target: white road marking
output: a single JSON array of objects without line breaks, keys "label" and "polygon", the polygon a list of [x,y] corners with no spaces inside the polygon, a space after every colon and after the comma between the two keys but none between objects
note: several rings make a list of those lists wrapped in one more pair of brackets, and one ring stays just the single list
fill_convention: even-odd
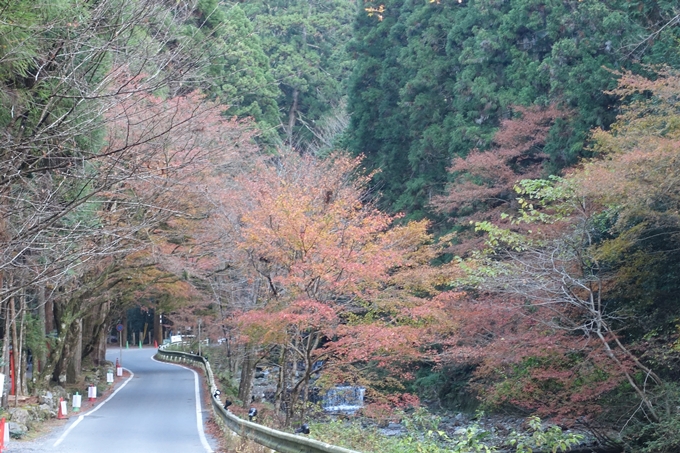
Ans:
[{"label": "white road marking", "polygon": [[191,368],[181,365],[168,362],[163,362],[156,360],[153,356],[151,359],[157,362],[181,367],[190,371],[194,374],[195,382],[194,388],[195,392],[196,412],[197,428],[200,440],[207,453],[212,453],[213,451],[209,444],[205,435],[203,423],[201,400],[200,399],[200,378],[197,372]]},{"label": "white road marking", "polygon": [[62,443],[70,432],[87,416],[91,415],[102,407],[106,403],[110,400],[121,390],[125,387],[130,380],[134,377],[134,373],[128,369],[124,368],[126,370],[130,373],[130,377],[117,389],[105,400],[95,407],[95,408],[84,414],[81,414],[77,419],[59,438],[54,444],[53,447],[56,447]]}]

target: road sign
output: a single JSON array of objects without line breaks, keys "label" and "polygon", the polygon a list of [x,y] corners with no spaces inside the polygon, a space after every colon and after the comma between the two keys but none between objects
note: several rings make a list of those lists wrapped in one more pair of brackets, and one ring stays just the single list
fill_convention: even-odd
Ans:
[{"label": "road sign", "polygon": [[124,328],[123,324],[118,324],[116,327],[116,328],[118,332],[122,332]]}]

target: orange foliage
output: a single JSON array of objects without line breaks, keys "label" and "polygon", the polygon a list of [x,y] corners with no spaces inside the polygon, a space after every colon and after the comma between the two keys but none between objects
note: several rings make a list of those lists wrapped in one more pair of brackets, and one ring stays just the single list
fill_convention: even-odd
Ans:
[{"label": "orange foliage", "polygon": [[[421,326],[433,321],[433,307],[428,307],[429,301],[411,296],[415,288],[431,290],[436,279],[435,274],[421,271],[435,255],[430,249],[426,222],[412,222],[402,226],[393,225],[394,217],[382,213],[364,200],[367,178],[355,174],[362,160],[338,154],[321,161],[308,156],[284,155],[258,164],[254,173],[237,178],[240,189],[235,244],[252,271],[266,282],[268,292],[260,295],[255,307],[242,312],[234,321],[257,344],[299,345],[318,335],[324,347],[307,352],[309,360],[327,359],[324,369],[368,360],[385,367],[419,357],[423,353],[419,348],[430,339]],[[405,275],[416,276],[420,270],[422,274],[412,281]]]},{"label": "orange foliage", "polygon": [[[600,342],[588,336],[555,327],[553,321],[561,307],[535,305],[527,306],[524,301],[484,293],[476,298],[454,294],[444,293],[438,298],[448,305],[446,312],[450,315],[450,329],[444,342],[445,350],[439,359],[445,364],[460,363],[476,365],[472,387],[483,401],[498,406],[510,405],[532,411],[543,417],[552,417],[567,422],[581,416],[592,416],[602,411],[601,398],[617,386],[624,378],[622,370],[612,366],[609,357]],[[635,366],[621,354],[619,358],[631,371]],[[570,316],[567,312],[560,316]]]},{"label": "orange foliage", "polygon": [[247,122],[222,117],[226,107],[208,101],[199,93],[194,92],[170,99],[157,97],[137,88],[142,82],[140,78],[126,85],[130,91],[105,113],[107,120],[107,144],[101,153],[101,172],[107,172],[121,182],[101,194],[99,217],[110,225],[115,225],[120,236],[128,232],[128,265],[132,268],[143,264],[147,266],[143,272],[131,272],[129,286],[135,288],[136,300],[142,297],[175,301],[164,308],[178,309],[181,304],[176,302],[206,298],[181,275],[200,275],[215,268],[213,244],[206,240],[206,220],[215,208],[212,202],[216,192],[228,190],[228,185],[215,183],[254,155],[253,132]]},{"label": "orange foliage", "polygon": [[608,205],[616,205],[622,214],[619,223],[625,223],[629,215],[639,215],[641,209],[651,216],[654,204],[669,207],[680,203],[680,195],[677,189],[680,185],[680,156],[678,152],[680,141],[680,111],[677,106],[678,87],[680,75],[669,70],[661,70],[657,79],[652,81],[629,73],[622,73],[619,86],[612,94],[633,98],[631,103],[623,109],[610,131],[594,130],[594,150],[599,155],[569,176],[573,186],[582,195]]},{"label": "orange foliage", "polygon": [[550,129],[555,119],[564,117],[568,114],[552,105],[546,108],[516,106],[512,108],[522,116],[503,120],[500,128],[494,138],[494,147],[488,151],[474,150],[465,158],[455,157],[449,171],[456,175],[456,181],[450,186],[447,194],[434,199],[433,204],[438,210],[446,212],[460,210],[466,207],[474,207],[478,209],[486,206],[485,210],[508,202],[513,196],[513,187],[519,180],[540,177],[542,170],[542,166],[547,157],[542,150]]}]

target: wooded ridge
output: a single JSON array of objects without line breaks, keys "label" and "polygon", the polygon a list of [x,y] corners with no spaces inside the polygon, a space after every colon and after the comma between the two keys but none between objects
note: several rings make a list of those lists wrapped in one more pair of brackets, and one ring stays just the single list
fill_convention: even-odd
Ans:
[{"label": "wooded ridge", "polygon": [[253,399],[253,379],[263,369],[276,375],[276,390],[266,401],[287,425],[306,419],[314,398],[340,383],[367,389],[362,415],[383,423],[422,405],[432,411],[503,412],[590,430],[598,439],[635,452],[670,452],[679,450],[680,264],[680,8],[671,0],[364,0],[286,0],[235,2],[212,0],[17,0],[0,2],[0,333],[6,382],[2,405],[58,384],[77,388],[95,377],[88,370],[104,365],[107,343],[160,345],[174,335],[220,343],[226,361],[215,371],[232,398],[246,408]]}]

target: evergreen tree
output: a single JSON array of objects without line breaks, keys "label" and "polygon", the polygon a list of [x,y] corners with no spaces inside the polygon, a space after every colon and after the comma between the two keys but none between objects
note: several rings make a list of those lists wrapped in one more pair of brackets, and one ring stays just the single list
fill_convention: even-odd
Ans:
[{"label": "evergreen tree", "polygon": [[[238,4],[228,7],[220,4],[215,0],[204,0],[198,4],[199,17],[190,28],[198,40],[211,38],[216,45],[211,51],[212,56],[210,65],[207,69],[206,90],[213,98],[219,98],[221,102],[230,106],[225,114],[241,118],[250,117],[256,121],[262,132],[261,141],[270,145],[276,142],[277,134],[276,130],[279,124],[277,98],[279,91],[272,74],[268,57],[264,52],[259,38],[254,32],[253,24],[245,15],[243,10]],[[193,27],[199,28],[197,34]]]},{"label": "evergreen tree", "polygon": [[549,170],[556,171],[574,163],[583,152],[590,128],[597,126],[607,127],[614,119],[616,100],[603,92],[615,86],[615,69],[634,66],[637,58],[650,62],[677,58],[676,48],[671,44],[678,31],[668,27],[646,41],[651,29],[659,28],[672,17],[672,2],[663,2],[651,11],[637,11],[626,1],[498,0],[472,0],[463,3],[448,1],[433,3],[410,0],[391,0],[384,3],[384,11],[380,15],[361,12],[355,20],[355,35],[349,49],[357,61],[349,89],[349,108],[353,116],[346,142],[355,154],[367,154],[367,164],[381,170],[374,181],[392,210],[406,210],[413,218],[428,215],[427,206],[431,196],[443,190],[449,177],[446,168],[454,156],[465,156],[472,148],[487,149],[501,120],[513,116],[512,105],[556,104],[575,113],[568,121],[557,121],[544,148],[550,156]]},{"label": "evergreen tree", "polygon": [[315,0],[257,0],[243,4],[244,11],[254,24],[256,34],[261,37],[263,47],[271,62],[273,76],[279,85],[280,124],[285,141],[288,146],[304,148],[306,143],[312,139],[316,123],[340,104],[344,95],[343,81],[350,66],[345,50],[345,43],[349,40],[354,3],[348,0],[319,1]]}]

